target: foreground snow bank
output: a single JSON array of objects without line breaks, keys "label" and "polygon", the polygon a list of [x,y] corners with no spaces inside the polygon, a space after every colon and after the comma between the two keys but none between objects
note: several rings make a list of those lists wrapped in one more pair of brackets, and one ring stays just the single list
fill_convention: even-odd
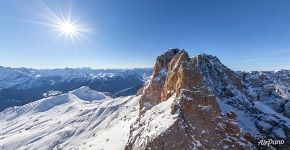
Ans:
[{"label": "foreground snow bank", "polygon": [[46,98],[38,101],[33,102],[23,106],[9,108],[2,112],[0,112],[0,149],[54,149],[58,148],[67,149],[77,148],[84,149],[124,149],[124,148],[129,136],[130,125],[136,120],[139,112],[138,97],[123,97],[114,99],[99,92],[94,91],[86,87],[81,88],[68,93],[53,97]]}]

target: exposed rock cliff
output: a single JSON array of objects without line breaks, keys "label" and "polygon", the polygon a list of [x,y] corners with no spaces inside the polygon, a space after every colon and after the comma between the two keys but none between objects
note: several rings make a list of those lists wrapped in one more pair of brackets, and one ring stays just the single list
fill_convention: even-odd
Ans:
[{"label": "exposed rock cliff", "polygon": [[[170,49],[156,59],[157,61],[154,67],[152,76],[143,90],[140,102],[140,109],[142,110],[136,122],[131,126],[130,137],[126,149],[191,149],[195,148],[200,149],[248,149],[253,148],[252,144],[244,138],[243,134],[236,122],[236,113],[230,112],[226,115],[222,115],[215,93],[210,87],[212,86],[206,80],[205,74],[207,74],[203,68],[207,63],[211,63],[210,59],[218,59],[215,57],[203,54],[190,58],[185,50]],[[169,100],[171,101],[171,115],[178,116],[162,130],[158,130],[158,134],[147,136],[148,132],[146,127],[150,125],[150,121],[153,123],[155,118],[148,118],[149,122],[144,121],[144,117],[148,116],[148,112],[161,106]],[[220,81],[221,84],[229,84],[226,82],[231,82],[239,89],[243,88],[241,82],[232,70],[226,69],[229,80]],[[159,111],[162,117],[163,111]]]},{"label": "exposed rock cliff", "polygon": [[161,102],[161,95],[165,80],[166,80],[168,69],[168,65],[176,54],[180,53],[180,50],[178,49],[172,49],[165,52],[165,53],[157,57],[157,59],[151,75],[149,80],[147,82],[143,90],[140,102],[140,109],[144,108],[147,109],[148,109],[157,104]]}]

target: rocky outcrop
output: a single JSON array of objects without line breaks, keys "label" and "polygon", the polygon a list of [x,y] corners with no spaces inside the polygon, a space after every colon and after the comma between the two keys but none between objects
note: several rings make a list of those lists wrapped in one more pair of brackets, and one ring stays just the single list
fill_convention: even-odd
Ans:
[{"label": "rocky outcrop", "polygon": [[152,74],[150,78],[145,85],[145,86],[142,90],[142,95],[140,101],[140,109],[148,109],[157,104],[161,102],[161,95],[164,83],[165,82],[168,70],[168,65],[175,55],[181,52],[181,50],[177,49],[170,49],[163,54],[157,57],[156,62],[152,71]]},{"label": "rocky outcrop", "polygon": [[[128,143],[126,149],[136,149],[136,145],[138,144],[138,149],[195,149],[253,149],[253,145],[243,137],[243,134],[236,122],[236,114],[232,112],[228,113],[228,115],[222,115],[215,93],[210,87],[212,83],[208,83],[206,80],[205,74],[211,74],[212,72],[205,73],[204,67],[209,67],[209,64],[216,60],[218,58],[212,56],[203,54],[190,58],[185,50],[171,49],[158,57],[151,78],[144,87],[140,101],[140,108],[142,112],[132,128],[130,138]],[[171,111],[172,115],[178,113],[178,117],[173,124],[168,127],[165,131],[160,134],[153,137],[141,135],[146,133],[142,131],[147,128],[145,123],[140,122],[144,116],[145,113],[155,106],[157,107],[173,97],[174,97],[174,101],[172,104]],[[232,70],[226,69],[229,80],[223,79],[222,76],[219,80],[219,84],[226,85],[232,83],[239,89],[243,88],[242,83]],[[150,121],[154,122],[154,118]]]}]

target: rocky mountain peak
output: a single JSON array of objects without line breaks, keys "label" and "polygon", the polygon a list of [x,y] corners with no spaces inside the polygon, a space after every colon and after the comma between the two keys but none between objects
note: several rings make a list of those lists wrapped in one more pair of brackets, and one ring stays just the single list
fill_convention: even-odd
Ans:
[{"label": "rocky mountain peak", "polygon": [[186,51],[178,49],[168,49],[166,52],[157,57],[156,62],[153,68],[152,75],[147,82],[144,88],[143,88],[140,105],[140,109],[143,109],[144,107],[149,108],[161,102],[161,95],[164,84],[169,70],[171,71],[176,63],[178,63],[185,59],[189,59]]},{"label": "rocky mountain peak", "polygon": [[220,59],[219,61],[218,57],[208,54],[203,53],[199,53],[201,54],[197,54],[197,55],[193,57],[197,57],[198,61],[215,61],[219,63],[220,63]]},{"label": "rocky mountain peak", "polygon": [[[206,88],[203,90],[211,90],[215,93],[224,92],[221,90],[228,90],[222,88],[227,87],[234,87],[240,90],[243,90],[242,82],[235,72],[223,65],[217,57],[210,55],[202,53],[190,58],[185,50],[175,49],[169,49],[163,54],[157,57],[155,65],[152,74],[151,78],[147,81],[146,85],[143,89],[142,99],[142,103],[140,103],[141,109],[145,106],[153,106],[167,99],[175,93],[179,94],[182,89],[202,88],[200,87]],[[225,94],[231,94],[229,93],[225,92]]]},{"label": "rocky mountain peak", "polygon": [[[157,61],[154,67],[152,76],[150,78],[143,89],[140,100],[140,108],[141,110],[138,121],[143,120],[144,116],[148,116],[148,112],[151,112],[151,109],[160,107],[170,99],[174,99],[171,108],[172,115],[178,113],[178,117],[176,120],[163,134],[147,139],[140,140],[145,131],[141,129],[146,127],[146,123],[138,122],[139,126],[132,129],[131,132],[136,133],[130,137],[133,139],[139,139],[140,141],[130,141],[126,149],[134,149],[134,145],[139,144],[139,149],[174,149],[178,148],[185,149],[221,149],[228,148],[233,146],[238,149],[247,149],[251,147],[251,144],[243,138],[239,127],[235,121],[236,115],[232,112],[227,115],[222,115],[221,110],[217,101],[217,98],[212,89],[213,84],[207,82],[207,79],[218,80],[213,82],[217,82],[220,84],[232,84],[232,82],[236,82],[235,77],[231,70],[221,64],[218,58],[214,56],[203,54],[190,58],[185,50],[169,50],[157,58]],[[226,76],[230,81],[224,81],[215,76],[220,76],[221,74]],[[179,141],[176,141],[176,137],[178,137]]]},{"label": "rocky mountain peak", "polygon": [[197,60],[197,65],[206,83],[209,87],[212,90],[216,93],[221,93],[220,89],[224,87],[233,87],[238,89],[239,90],[243,90],[244,88],[241,80],[235,72],[227,67],[221,63],[219,59],[215,56],[204,54],[200,54],[196,56],[195,56]]},{"label": "rocky mountain peak", "polygon": [[157,57],[155,65],[153,69],[152,75],[155,76],[157,76],[159,72],[165,70],[163,71],[167,71],[169,62],[170,62],[177,53],[185,51],[183,50],[177,49],[175,48],[171,48],[173,49],[169,49],[164,53]]}]

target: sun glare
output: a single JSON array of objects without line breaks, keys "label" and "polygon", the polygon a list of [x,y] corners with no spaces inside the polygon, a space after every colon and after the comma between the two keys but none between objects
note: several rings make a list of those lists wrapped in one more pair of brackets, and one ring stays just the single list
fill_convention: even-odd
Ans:
[{"label": "sun glare", "polygon": [[37,12],[41,17],[42,20],[43,18],[43,21],[31,21],[31,22],[40,24],[48,26],[52,29],[51,30],[58,33],[54,40],[56,40],[60,38],[60,37],[64,37],[71,40],[72,44],[76,47],[76,40],[80,40],[79,39],[84,37],[84,35],[90,31],[88,27],[82,23],[82,21],[78,18],[72,14],[72,6],[66,11],[65,12],[61,9],[58,11],[51,9],[46,5],[44,3],[40,3],[42,7],[41,11]]},{"label": "sun glare", "polygon": [[56,17],[53,26],[55,31],[59,32],[58,36],[55,38],[57,39],[62,36],[65,36],[65,38],[69,38],[73,43],[75,46],[75,40],[80,38],[83,34],[83,33],[87,31],[87,30],[80,25],[81,24],[75,21],[71,21],[69,18],[71,17],[69,17],[65,19],[61,19],[59,16],[57,19]]},{"label": "sun glare", "polygon": [[68,22],[63,22],[58,25],[58,29],[64,34],[67,36],[75,36],[77,33],[77,26],[72,23]]}]

